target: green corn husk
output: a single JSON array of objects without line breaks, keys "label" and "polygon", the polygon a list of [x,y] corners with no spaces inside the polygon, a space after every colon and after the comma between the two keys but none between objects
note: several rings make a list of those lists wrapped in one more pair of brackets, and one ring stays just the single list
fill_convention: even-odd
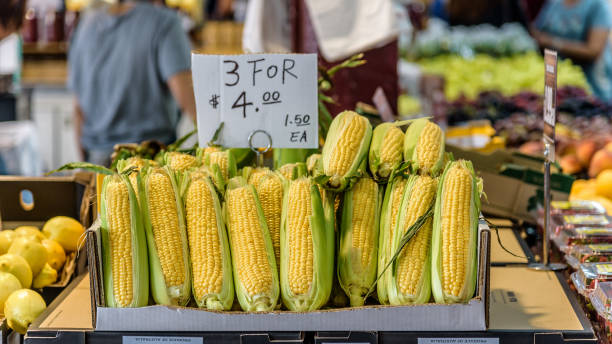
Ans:
[{"label": "green corn husk", "polygon": [[[432,227],[432,221],[431,216],[422,226],[416,234],[406,245],[402,250],[396,261],[392,266],[391,273],[388,280],[387,291],[391,305],[423,304],[429,301],[431,295],[430,268],[430,251]],[[419,217],[424,215],[430,207],[434,204],[437,191],[437,180],[431,180],[431,184],[423,183],[421,185],[424,189],[417,194],[415,189],[419,181],[423,178],[432,178],[428,176],[420,176],[414,175],[409,178],[405,191],[400,209],[399,216],[393,235],[391,252],[395,252],[399,249],[406,234],[418,219]],[[422,249],[421,245],[425,245],[425,255],[421,272],[417,279],[419,279],[417,289],[414,294],[402,293],[402,289],[400,283],[399,269],[404,259],[413,259],[416,257],[411,257],[403,256],[414,250]],[[427,202],[427,204],[423,204],[422,213],[416,214],[409,213],[411,202]],[[433,193],[424,196],[423,191]],[[417,273],[414,271],[410,271],[406,273],[412,274]],[[411,218],[415,218],[409,224],[408,221]],[[426,197],[432,197],[428,201]]]},{"label": "green corn husk", "polygon": [[[281,260],[280,275],[282,299],[287,308],[294,311],[311,311],[319,309],[326,304],[330,297],[333,279],[334,261],[334,235],[333,224],[328,215],[333,213],[333,209],[324,209],[334,204],[329,202],[323,204],[318,187],[311,178],[305,176],[305,168],[298,172],[294,172],[294,179],[290,181],[285,189],[281,229]],[[298,246],[289,244],[289,232],[290,228],[289,213],[289,207],[296,205],[289,203],[289,194],[294,183],[301,183],[306,180],[309,184],[309,195],[311,199],[311,215],[308,222],[311,231],[313,243],[313,278],[311,286],[306,293],[297,295],[292,292],[290,285],[289,269],[291,250]]]},{"label": "green corn husk", "polygon": [[[391,228],[392,222],[396,222],[399,217],[399,206],[398,208],[395,221],[392,216],[392,200],[397,198],[401,204],[408,179],[401,175],[393,176],[392,177],[386,187],[385,193],[381,210],[380,221],[379,241],[378,260],[378,266],[377,270],[382,273],[394,253],[392,250],[392,239],[391,234],[395,230]],[[389,304],[389,300],[387,291],[391,276],[391,270],[387,269],[377,283],[377,296],[381,304]]]},{"label": "green corn husk", "polygon": [[302,163],[306,162],[307,157],[312,154],[317,152],[317,149],[304,149],[282,148],[274,148],[273,151],[273,168],[278,169],[283,165],[295,163]]},{"label": "green corn husk", "polygon": [[[447,163],[439,183],[433,222],[431,271],[432,273],[432,293],[437,303],[464,303],[470,300],[474,293],[476,283],[477,271],[478,222],[480,210],[480,202],[481,184],[475,175],[471,161],[460,160]],[[470,227],[465,229],[468,233],[470,239],[469,243],[468,260],[464,268],[465,274],[465,279],[461,292],[456,296],[447,294],[443,289],[443,265],[442,248],[443,242],[442,223],[442,214],[444,198],[448,184],[446,180],[448,172],[455,166],[468,170],[471,176],[471,186],[472,194],[470,198],[470,204],[469,213],[461,214],[470,218]]]},{"label": "green corn husk", "polygon": [[[445,138],[443,132],[440,138],[439,144],[437,144],[438,152],[437,159],[433,165],[429,165],[419,160],[418,155],[421,133],[422,135],[424,127],[430,122],[428,118],[420,118],[412,122],[412,123],[408,128],[405,134],[404,145],[404,160],[410,163],[414,172],[424,173],[436,176],[444,166]],[[430,147],[431,143],[422,142],[426,147]]]},{"label": "green corn husk", "polygon": [[[368,120],[353,111],[344,111],[337,116],[333,120],[322,150],[321,158],[319,164],[315,170],[315,181],[327,189],[338,192],[350,187],[360,176],[366,172],[367,164],[367,157],[372,135],[372,127]],[[347,135],[358,135],[353,132],[347,132],[346,130],[350,123],[357,120],[361,121],[365,120],[366,127],[362,136],[353,138],[349,141],[355,141],[359,142],[356,151],[354,151],[350,160],[346,171],[339,171],[334,169],[332,159],[336,159],[336,149],[347,149],[346,145],[340,144],[340,139]]]},{"label": "green corn husk", "polygon": [[112,248],[110,244],[110,233],[113,229],[109,227],[108,214],[107,199],[106,192],[108,184],[113,180],[119,180],[126,185],[129,193],[131,234],[130,236],[132,251],[132,282],[133,287],[132,294],[133,295],[132,302],[125,307],[142,307],[148,305],[149,291],[149,276],[147,251],[144,227],[140,210],[135,192],[126,176],[122,175],[108,175],[104,179],[102,190],[100,210],[102,250],[104,289],[106,304],[109,307],[122,307],[115,298],[113,287],[112,258]]},{"label": "green corn husk", "polygon": [[[144,171],[142,187],[139,193],[142,212],[145,223],[145,227],[149,256],[150,273],[151,293],[156,303],[162,305],[174,305],[183,306],[187,304],[191,295],[191,282],[189,256],[188,245],[184,214],[184,207],[179,193],[180,177],[167,166],[162,168],[150,168]],[[151,176],[155,173],[159,173],[166,174],[170,179],[173,191],[172,195],[177,211],[180,240],[182,252],[175,252],[179,257],[182,255],[185,274],[185,278],[183,283],[179,285],[167,285],[158,253],[151,217],[150,200],[152,195],[150,195],[149,188],[151,181]]]},{"label": "green corn husk", "polygon": [[[242,309],[247,312],[262,311],[270,311],[274,310],[278,302],[280,291],[276,262],[272,242],[263,211],[255,188],[247,183],[246,179],[240,176],[229,179],[225,196],[224,213],[226,222],[228,227],[229,241],[232,254],[232,263],[235,289],[237,298]],[[265,246],[268,265],[272,273],[270,290],[265,293],[251,295],[245,288],[240,278],[239,269],[240,258],[233,243],[235,234],[241,233],[243,230],[238,224],[234,229],[232,223],[242,224],[238,221],[232,221],[232,216],[242,217],[247,214],[236,214],[232,213],[227,204],[231,202],[232,191],[240,188],[245,188],[252,194],[255,201],[257,216]]]},{"label": "green corn husk", "polygon": [[317,165],[319,164],[319,160],[321,159],[321,154],[316,153],[318,154],[313,154],[308,157],[306,161],[307,171],[308,169],[308,175],[313,176]]},{"label": "green corn husk", "polygon": [[[398,126],[403,125],[410,121],[403,121],[405,122],[387,123],[383,123],[379,125],[374,129],[369,150],[368,160],[370,171],[375,180],[386,181],[391,174],[392,171],[400,167],[403,160],[403,148],[404,134]],[[402,141],[396,146],[392,146],[395,149],[387,148],[394,152],[391,160],[382,158],[382,149],[390,144],[389,140],[395,136],[400,136]]]},{"label": "green corn husk", "polygon": [[[345,192],[344,196],[340,234],[340,245],[338,253],[338,276],[340,285],[350,299],[350,305],[353,307],[364,306],[364,297],[377,276],[378,241],[380,208],[382,201],[382,194],[376,182],[368,177],[363,177],[351,189]],[[373,194],[358,195],[355,191],[359,189],[360,183],[372,183],[376,188]],[[353,235],[357,229],[368,234],[361,234],[371,239],[365,242],[365,247],[359,247],[354,241]],[[374,208],[360,206],[358,209],[355,203],[359,197],[365,197],[367,201],[373,202]],[[369,228],[359,228],[359,224],[370,224]],[[371,223],[367,223],[368,219],[373,219]],[[363,255],[369,257],[363,261]]]},{"label": "green corn husk", "polygon": [[194,298],[198,307],[214,310],[230,310],[233,303],[234,297],[234,290],[231,257],[226,228],[221,206],[218,195],[211,179],[203,174],[198,172],[192,172],[186,176],[183,180],[181,189],[185,191],[180,193],[184,194],[186,227],[189,240],[192,243],[196,242],[201,243],[205,242],[210,239],[204,233],[200,233],[190,227],[201,219],[204,213],[211,210],[201,208],[207,205],[197,201],[192,205],[196,208],[189,208],[188,196],[198,197],[197,193],[201,190],[191,187],[196,187],[195,182],[199,183],[201,182],[205,183],[205,192],[209,193],[213,202],[214,211],[216,215],[216,238],[219,242],[223,273],[221,291],[217,293],[212,293],[203,295],[198,299],[195,287],[195,282],[198,278],[207,276],[207,271],[202,271],[203,276],[197,276],[197,270],[193,265],[194,257],[206,257],[210,254],[205,246],[200,247],[201,251],[196,251],[197,247],[193,245],[190,248],[190,262],[192,274],[192,290]]}]

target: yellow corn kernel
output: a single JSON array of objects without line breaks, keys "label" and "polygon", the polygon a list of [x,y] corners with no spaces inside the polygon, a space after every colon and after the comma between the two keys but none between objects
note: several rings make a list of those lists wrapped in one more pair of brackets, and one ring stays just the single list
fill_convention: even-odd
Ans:
[{"label": "yellow corn kernel", "polygon": [[286,164],[280,167],[278,170],[285,179],[291,180],[293,175],[293,171],[296,166],[296,164],[294,163],[288,163],[290,164]]},{"label": "yellow corn kernel", "polygon": [[287,235],[289,251],[288,264],[289,269],[288,274],[289,284],[291,292],[295,295],[306,294],[310,289],[313,282],[314,270],[313,263],[313,242],[312,233],[310,225],[310,219],[312,212],[311,206],[310,181],[306,178],[301,178],[291,182],[288,194],[288,205],[289,207],[287,216],[288,220]]},{"label": "yellow corn kernel", "polygon": [[228,171],[228,165],[229,167],[227,151],[216,151],[218,152],[213,152],[209,154],[210,160],[210,166],[212,166],[216,164],[218,165],[221,171],[221,173],[224,179],[227,180],[229,172]]},{"label": "yellow corn kernel", "polygon": [[280,231],[282,211],[283,191],[282,182],[278,176],[270,172],[263,178],[259,179],[258,183],[254,186],[257,192],[270,234],[273,245],[277,266],[280,266]]},{"label": "yellow corn kernel", "polygon": [[147,184],[147,192],[149,196],[149,207],[151,223],[156,247],[165,281],[167,286],[179,286],[184,284],[186,275],[184,264],[183,250],[179,225],[177,205],[173,188],[169,176],[165,173],[161,171],[153,171]]},{"label": "yellow corn kernel", "polygon": [[384,137],[381,149],[380,159],[381,163],[389,166],[393,166],[397,163],[401,161],[403,157],[403,147],[404,135],[401,129],[396,127],[392,127],[392,128],[388,130]]},{"label": "yellow corn kernel", "polygon": [[197,166],[197,158],[191,155],[178,152],[169,152],[168,155],[168,164],[170,168],[176,171],[183,171],[193,167]]},{"label": "yellow corn kernel", "polygon": [[112,262],[110,262],[113,276],[113,291],[114,297],[119,306],[126,307],[132,302],[133,298],[132,248],[130,206],[128,186],[118,178],[114,178],[107,184],[106,191],[106,200],[107,216],[109,228],[110,249]]},{"label": "yellow corn kernel", "polygon": [[392,240],[394,233],[395,227],[397,223],[399,213],[405,188],[408,180],[403,178],[396,182],[396,186],[392,189],[391,200],[390,198],[391,206],[391,220],[389,228],[389,234],[388,239],[386,245],[387,246],[386,250],[390,253]]},{"label": "yellow corn kernel", "polygon": [[257,168],[252,171],[248,178],[248,183],[252,185],[257,189],[258,186],[262,179],[266,176],[271,172],[269,169],[265,168]]},{"label": "yellow corn kernel", "polygon": [[[415,295],[428,257],[431,243],[432,223],[432,218],[429,218],[414,237],[408,243],[404,248],[398,258],[398,265],[397,269],[399,289],[402,294]],[[422,176],[416,179],[413,185],[405,212],[404,222],[400,228],[404,232],[415,223],[419,217],[425,214],[429,208],[434,202],[437,190],[437,180],[428,176]]]},{"label": "yellow corn kernel", "polygon": [[332,151],[328,169],[327,168],[326,174],[331,175],[343,176],[348,172],[358,153],[360,145],[362,144],[368,123],[366,118],[358,115],[347,116],[342,119],[346,122],[341,127],[343,128],[339,138]]},{"label": "yellow corn kernel", "polygon": [[470,234],[470,212],[472,192],[472,177],[470,171],[459,164],[455,164],[447,173],[445,181],[441,215],[442,253],[442,285],[444,293],[455,296],[459,296],[465,281],[465,267],[469,264]]},{"label": "yellow corn kernel", "polygon": [[424,171],[427,171],[431,170],[438,160],[440,155],[440,150],[441,146],[440,144],[443,133],[439,126],[432,122],[428,122],[419,136],[416,148],[417,158],[419,162],[419,168]]},{"label": "yellow corn kernel", "polygon": [[207,295],[221,292],[224,273],[221,246],[221,239],[218,232],[217,214],[211,190],[204,179],[195,177],[191,182],[186,193],[185,202],[186,220],[193,277],[193,286],[195,297],[201,299]]},{"label": "yellow corn kernel", "polygon": [[374,224],[376,220],[378,189],[378,185],[373,179],[367,178],[362,178],[353,186],[353,199],[352,220],[351,227],[353,228],[352,233],[352,247],[361,251],[361,257],[360,262],[362,267],[369,267],[372,259],[376,259],[373,247],[374,237],[378,232]]},{"label": "yellow corn kernel", "polygon": [[240,187],[229,190],[227,195],[228,219],[228,224],[232,256],[236,264],[238,277],[247,293],[253,295],[268,293],[273,287],[273,277],[267,254],[263,230],[260,224],[259,219],[256,202],[254,195],[248,187]]}]

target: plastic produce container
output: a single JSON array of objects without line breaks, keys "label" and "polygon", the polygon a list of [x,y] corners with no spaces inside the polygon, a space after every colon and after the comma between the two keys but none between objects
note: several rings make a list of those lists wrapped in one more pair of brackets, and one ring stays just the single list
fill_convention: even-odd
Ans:
[{"label": "plastic produce container", "polygon": [[579,245],[602,244],[612,244],[612,228],[602,227],[576,227],[574,228],[565,228],[560,230],[560,232],[552,236],[552,240],[556,245],[560,251],[567,254],[573,246]]},{"label": "plastic produce container", "polygon": [[566,254],[565,258],[569,265],[575,270],[579,269],[580,264],[584,263],[607,262],[612,262],[612,244],[594,244],[590,245],[581,245],[573,246],[570,251]]},{"label": "plastic produce container", "polygon": [[591,295],[590,300],[597,313],[597,319],[599,323],[601,332],[600,339],[605,343],[610,343],[612,339],[612,318],[611,314],[612,292],[612,282],[601,282]]},{"label": "plastic produce container", "polygon": [[592,292],[596,289],[601,282],[607,282],[612,281],[612,263],[583,263],[585,264],[580,264],[579,269],[575,272],[571,274],[571,279],[579,294],[585,297],[589,297]]},{"label": "plastic produce container", "polygon": [[551,215],[571,215],[580,214],[601,215],[605,215],[606,211],[604,207],[600,204],[598,202],[586,200],[575,200],[571,201],[555,201],[551,202]]},{"label": "plastic produce container", "polygon": [[558,235],[562,230],[567,229],[571,229],[581,227],[608,228],[612,228],[612,221],[609,216],[603,215],[577,214],[575,215],[556,215],[552,216],[552,226],[554,235]]}]

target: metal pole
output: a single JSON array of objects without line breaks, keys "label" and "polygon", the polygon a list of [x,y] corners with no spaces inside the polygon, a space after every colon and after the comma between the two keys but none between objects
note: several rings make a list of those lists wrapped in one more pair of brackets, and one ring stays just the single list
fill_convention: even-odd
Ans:
[{"label": "metal pole", "polygon": [[545,157],[544,168],[544,207],[545,213],[544,218],[544,222],[542,246],[543,251],[542,254],[542,262],[529,264],[529,268],[542,271],[554,271],[566,269],[568,265],[561,263],[550,263],[549,253],[550,233],[550,225],[551,221],[550,210],[551,197],[550,176],[551,172],[550,170],[551,160],[550,156],[551,152],[551,143],[544,139],[544,153]]},{"label": "metal pole", "polygon": [[[549,260],[550,220],[551,222],[550,209],[551,196],[550,193],[550,162],[547,157],[544,164],[545,169],[544,176],[544,205],[545,213],[544,220],[543,237],[544,235],[543,244],[543,256],[542,264],[549,265],[550,260]],[[545,146],[545,156],[548,156],[550,148],[548,142]]]}]

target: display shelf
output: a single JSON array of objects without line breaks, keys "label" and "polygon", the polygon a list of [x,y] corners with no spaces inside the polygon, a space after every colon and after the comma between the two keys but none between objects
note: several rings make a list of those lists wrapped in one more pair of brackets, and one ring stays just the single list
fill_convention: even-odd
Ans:
[{"label": "display shelf", "polygon": [[[517,229],[510,228],[498,227],[497,230],[491,228],[491,265],[494,266],[517,265],[524,265],[529,263],[535,261],[533,254],[525,241],[521,238],[520,233]],[[505,251],[504,248],[511,252],[511,254]],[[512,254],[517,255],[522,257],[513,256]]]},{"label": "display shelf", "polygon": [[66,55],[68,51],[68,42],[46,42],[44,43],[23,43],[23,55]]}]

